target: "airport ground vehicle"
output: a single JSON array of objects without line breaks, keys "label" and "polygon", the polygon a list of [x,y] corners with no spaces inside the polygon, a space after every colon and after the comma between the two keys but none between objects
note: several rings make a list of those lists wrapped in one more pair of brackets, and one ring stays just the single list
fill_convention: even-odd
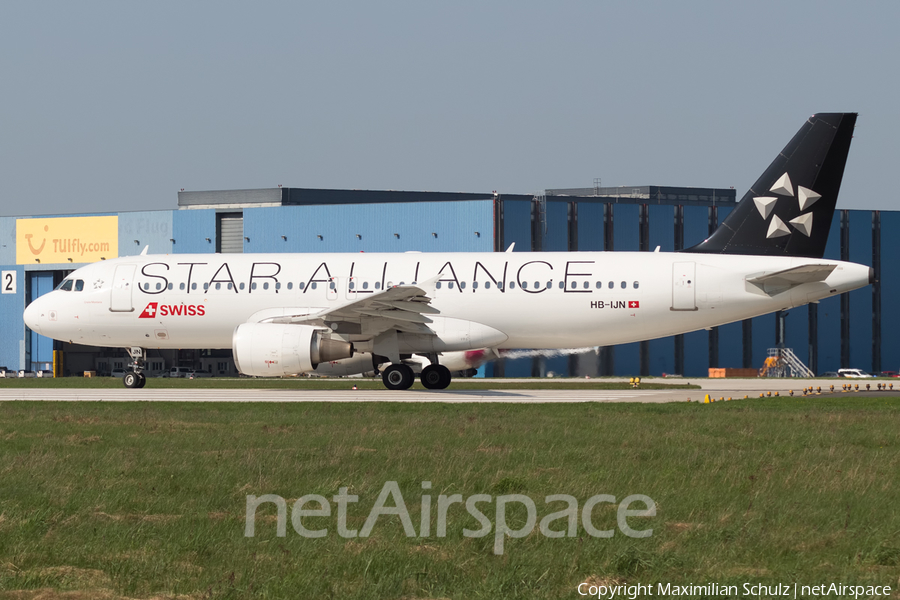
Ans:
[{"label": "airport ground vehicle", "polygon": [[844,369],[838,369],[838,376],[846,378],[871,378],[874,376],[859,369],[851,368]]}]

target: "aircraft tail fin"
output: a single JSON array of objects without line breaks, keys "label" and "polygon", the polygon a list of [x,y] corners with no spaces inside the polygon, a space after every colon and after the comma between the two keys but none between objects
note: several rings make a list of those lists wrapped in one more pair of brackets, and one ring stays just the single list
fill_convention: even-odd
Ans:
[{"label": "aircraft tail fin", "polygon": [[824,253],[856,120],[857,113],[824,113],[811,116],[717,229],[704,242],[683,251],[689,253],[705,253],[791,256],[821,258]]}]

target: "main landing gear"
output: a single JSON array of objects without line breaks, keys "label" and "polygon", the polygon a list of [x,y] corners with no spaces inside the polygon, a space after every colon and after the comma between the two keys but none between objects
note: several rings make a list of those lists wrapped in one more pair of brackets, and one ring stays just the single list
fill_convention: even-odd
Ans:
[{"label": "main landing gear", "polygon": [[[405,390],[410,388],[415,380],[415,375],[411,367],[402,363],[389,365],[382,373],[383,384],[390,390]],[[435,362],[423,368],[420,377],[421,384],[427,389],[446,389],[451,382],[451,374],[448,368]]]},{"label": "main landing gear", "polygon": [[146,383],[146,376],[141,372],[144,368],[146,354],[143,348],[137,347],[132,347],[128,350],[132,360],[132,365],[133,371],[126,373],[123,377],[123,384],[128,388],[143,388]]},{"label": "main landing gear", "polygon": [[422,385],[428,389],[446,389],[451,382],[451,374],[448,368],[436,363],[434,363],[425,367],[422,371],[420,378]]}]

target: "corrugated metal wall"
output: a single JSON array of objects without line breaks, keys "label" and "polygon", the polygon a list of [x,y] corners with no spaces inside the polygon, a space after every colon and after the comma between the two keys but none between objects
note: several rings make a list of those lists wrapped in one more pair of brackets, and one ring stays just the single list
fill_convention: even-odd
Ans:
[{"label": "corrugated metal wall", "polygon": [[174,252],[174,243],[170,240],[175,239],[173,233],[173,211],[143,211],[122,213],[118,214],[119,256],[138,255],[145,246],[149,246],[148,253],[153,254],[165,254]]},{"label": "corrugated metal wall", "polygon": [[369,204],[326,206],[319,205],[245,209],[243,228],[246,252],[403,252],[407,251],[440,252],[478,251],[489,252],[493,250],[493,204],[491,200],[477,201]]},{"label": "corrugated metal wall", "polygon": [[201,253],[214,253],[217,247],[216,232],[216,211],[211,209],[193,209],[191,210],[179,210],[171,212],[174,243],[173,252],[180,254]]}]

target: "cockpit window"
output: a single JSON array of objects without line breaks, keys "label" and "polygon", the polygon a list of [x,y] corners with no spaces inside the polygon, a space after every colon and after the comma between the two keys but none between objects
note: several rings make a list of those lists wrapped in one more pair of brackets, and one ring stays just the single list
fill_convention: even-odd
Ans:
[{"label": "cockpit window", "polygon": [[66,279],[55,289],[63,291],[74,291],[78,292],[83,291],[84,287],[84,280],[79,280]]}]

